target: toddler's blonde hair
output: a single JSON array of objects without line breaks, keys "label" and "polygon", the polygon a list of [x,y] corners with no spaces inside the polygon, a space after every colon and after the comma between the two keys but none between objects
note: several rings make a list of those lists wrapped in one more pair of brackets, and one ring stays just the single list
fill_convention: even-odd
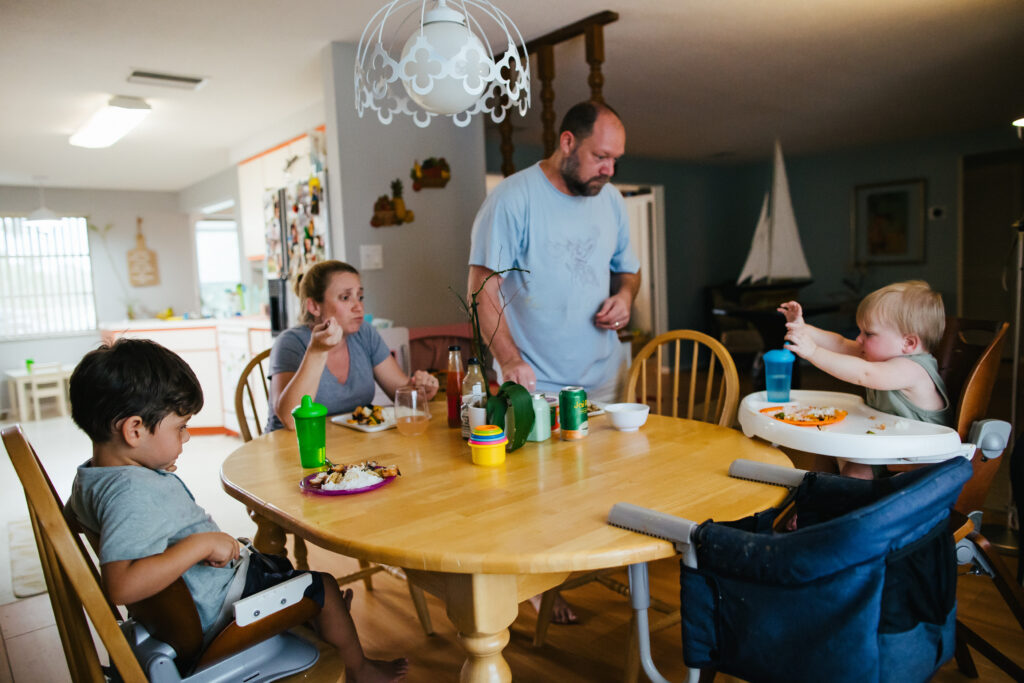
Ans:
[{"label": "toddler's blonde hair", "polygon": [[871,293],[860,302],[856,315],[857,325],[863,329],[871,323],[875,323],[893,327],[903,335],[917,335],[920,339],[924,350],[929,352],[936,347],[942,336],[945,324],[945,311],[941,294],[931,289],[927,282],[920,280],[913,280],[890,284]]}]

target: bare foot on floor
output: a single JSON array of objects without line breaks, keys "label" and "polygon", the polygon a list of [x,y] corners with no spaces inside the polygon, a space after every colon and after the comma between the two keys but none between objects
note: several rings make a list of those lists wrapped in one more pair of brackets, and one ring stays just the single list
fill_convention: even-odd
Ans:
[{"label": "bare foot on floor", "polygon": [[[574,624],[578,623],[578,617],[557,590],[555,594],[552,612],[551,623],[558,624]],[[539,594],[529,599],[535,610],[540,611],[541,603],[543,594]]]},{"label": "bare foot on floor", "polygon": [[385,683],[402,680],[406,677],[409,667],[407,658],[400,658],[389,661],[375,660],[366,658],[358,671],[347,672],[350,680],[359,683]]}]

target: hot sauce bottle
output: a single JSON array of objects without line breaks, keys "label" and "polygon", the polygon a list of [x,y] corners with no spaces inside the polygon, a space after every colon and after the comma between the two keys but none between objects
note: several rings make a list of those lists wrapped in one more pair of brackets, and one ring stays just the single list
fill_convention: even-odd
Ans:
[{"label": "hot sauce bottle", "polygon": [[453,428],[461,428],[461,406],[462,384],[464,376],[459,345],[449,346],[447,380],[446,387],[448,427]]}]

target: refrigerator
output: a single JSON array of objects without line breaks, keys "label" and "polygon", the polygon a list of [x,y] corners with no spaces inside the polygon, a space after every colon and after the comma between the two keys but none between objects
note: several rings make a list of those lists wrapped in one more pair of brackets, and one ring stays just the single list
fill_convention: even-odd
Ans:
[{"label": "refrigerator", "polygon": [[264,275],[268,293],[272,336],[297,323],[300,303],[294,291],[297,280],[314,263],[330,258],[329,221],[326,197],[326,170],[311,174],[306,180],[290,182],[285,187],[268,190],[264,195],[264,214],[266,245]]}]

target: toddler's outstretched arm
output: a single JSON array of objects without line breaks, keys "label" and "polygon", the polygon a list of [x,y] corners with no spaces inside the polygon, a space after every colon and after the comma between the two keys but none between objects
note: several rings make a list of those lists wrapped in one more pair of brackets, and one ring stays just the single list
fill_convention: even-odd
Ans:
[{"label": "toddler's outstretched arm", "polygon": [[798,356],[807,360],[820,369],[838,379],[876,390],[903,390],[915,388],[923,383],[929,386],[931,381],[926,372],[920,365],[906,358],[898,356],[884,361],[869,361],[857,356],[833,351],[817,344],[804,325],[804,329],[792,328],[786,333],[787,347]]},{"label": "toddler's outstretched arm", "polygon": [[836,333],[824,330],[808,324],[804,321],[801,305],[794,300],[780,305],[777,310],[785,315],[787,322],[787,333],[798,330],[806,334],[816,347],[821,347],[837,353],[848,355],[858,355],[860,348],[855,342]]}]

